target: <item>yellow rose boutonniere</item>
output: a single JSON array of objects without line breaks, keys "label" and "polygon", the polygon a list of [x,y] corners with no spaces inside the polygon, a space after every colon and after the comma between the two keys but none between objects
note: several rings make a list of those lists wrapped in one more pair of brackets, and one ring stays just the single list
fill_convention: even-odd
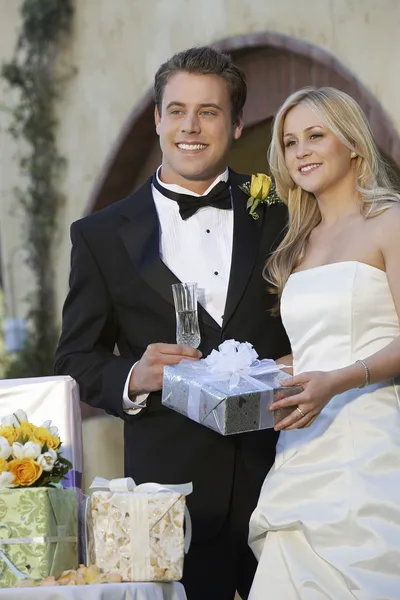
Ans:
[{"label": "yellow rose boutonniere", "polygon": [[252,174],[251,180],[239,186],[242,191],[249,196],[247,207],[249,209],[249,213],[255,220],[259,218],[259,216],[256,210],[259,204],[265,204],[268,206],[278,203],[283,203],[277,193],[274,179],[263,173]]}]

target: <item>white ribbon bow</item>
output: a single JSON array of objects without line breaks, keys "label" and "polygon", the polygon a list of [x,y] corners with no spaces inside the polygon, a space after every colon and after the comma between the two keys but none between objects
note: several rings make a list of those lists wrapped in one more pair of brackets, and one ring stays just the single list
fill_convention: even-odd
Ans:
[{"label": "white ribbon bow", "polygon": [[253,379],[252,375],[272,374],[278,372],[286,366],[284,365],[278,365],[273,359],[268,359],[258,360],[258,355],[256,351],[250,343],[246,342],[241,343],[232,339],[225,341],[219,345],[218,351],[213,350],[209,356],[199,363],[206,367],[209,374],[215,375],[214,380],[218,379],[223,380],[229,379],[229,388],[231,390],[237,387],[241,378],[245,379],[260,389],[265,389],[265,386],[259,387],[259,382]]}]

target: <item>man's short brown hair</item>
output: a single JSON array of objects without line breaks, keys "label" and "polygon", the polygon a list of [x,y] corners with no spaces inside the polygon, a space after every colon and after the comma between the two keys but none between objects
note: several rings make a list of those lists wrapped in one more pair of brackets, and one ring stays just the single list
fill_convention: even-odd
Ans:
[{"label": "man's short brown hair", "polygon": [[235,122],[241,117],[247,94],[247,87],[244,73],[237,67],[234,64],[230,56],[207,46],[191,48],[173,55],[169,60],[162,64],[155,75],[154,86],[155,101],[160,115],[164,89],[170,77],[174,74],[181,71],[195,74],[210,75],[215,75],[224,79],[228,86],[231,102],[233,122]]}]

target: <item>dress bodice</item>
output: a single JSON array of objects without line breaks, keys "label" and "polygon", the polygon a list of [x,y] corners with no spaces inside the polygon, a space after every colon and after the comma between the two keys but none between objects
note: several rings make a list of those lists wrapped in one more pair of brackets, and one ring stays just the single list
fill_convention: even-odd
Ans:
[{"label": "dress bodice", "polygon": [[282,297],[281,309],[283,322],[291,342],[294,359],[294,373],[313,370],[328,370],[344,367],[361,358],[366,358],[384,347],[399,335],[399,322],[387,278],[386,273],[365,263],[350,261],[330,264],[297,272],[291,275],[285,287]]}]

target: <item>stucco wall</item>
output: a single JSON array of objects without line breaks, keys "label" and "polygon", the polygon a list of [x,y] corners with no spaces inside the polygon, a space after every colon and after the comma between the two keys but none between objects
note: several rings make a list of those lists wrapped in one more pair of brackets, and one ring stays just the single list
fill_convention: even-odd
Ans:
[{"label": "stucco wall", "polygon": [[[26,309],[25,298],[29,291],[31,281],[29,272],[25,265],[25,256],[22,230],[22,214],[15,196],[15,187],[24,186],[19,171],[19,164],[22,148],[15,144],[7,131],[10,123],[9,109],[12,105],[13,97],[10,93],[4,80],[0,77],[0,235],[3,283],[6,291],[4,295],[5,310],[8,317],[18,318],[24,316]],[[19,0],[12,1],[0,0],[0,64],[10,59],[17,38],[19,21]]]}]

